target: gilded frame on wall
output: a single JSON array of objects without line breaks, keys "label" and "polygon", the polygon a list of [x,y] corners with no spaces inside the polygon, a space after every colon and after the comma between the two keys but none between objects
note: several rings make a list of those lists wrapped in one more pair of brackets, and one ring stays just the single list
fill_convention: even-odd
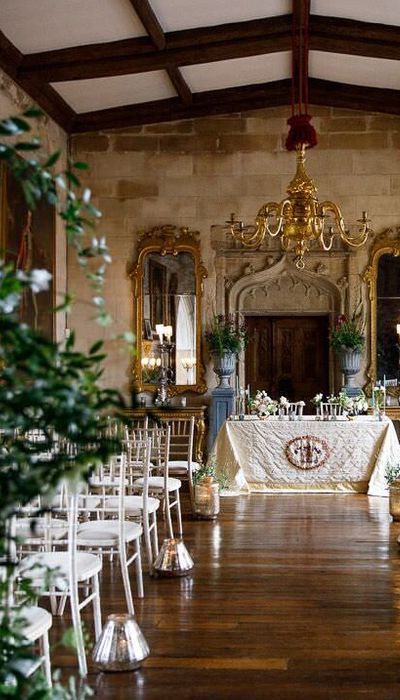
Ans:
[{"label": "gilded frame on wall", "polygon": [[[391,255],[395,257],[400,256],[400,226],[395,229],[390,228],[386,230],[375,239],[370,254],[369,263],[364,272],[363,277],[363,281],[367,283],[369,290],[370,314],[370,363],[367,372],[368,381],[365,387],[367,395],[371,395],[372,389],[378,378],[378,321],[377,317],[378,303],[378,275],[379,261],[383,255]],[[388,394],[396,397],[400,396],[400,386],[395,387],[387,387]]]},{"label": "gilded frame on wall", "polygon": [[1,205],[0,228],[0,250],[3,258],[7,262],[13,263],[20,269],[26,271],[36,268],[47,270],[53,275],[48,290],[35,295],[27,289],[24,294],[20,310],[20,320],[42,333],[50,340],[54,340],[55,330],[55,318],[54,314],[55,296],[54,274],[55,270],[55,208],[44,201],[39,202],[34,210],[30,211],[24,199],[21,187],[4,163],[0,163],[0,201]]},{"label": "gilded frame on wall", "polygon": [[[200,245],[197,231],[191,231],[185,227],[177,227],[173,225],[162,225],[140,233],[137,252],[137,260],[130,274],[133,284],[135,309],[136,355],[134,359],[133,374],[133,379],[136,392],[157,392],[157,384],[143,382],[141,360],[145,349],[144,324],[148,319],[144,317],[144,278],[146,258],[153,252],[164,256],[171,255],[176,257],[180,253],[189,253],[193,259],[195,280],[196,312],[195,317],[195,336],[196,360],[193,384],[169,384],[169,390],[171,395],[179,394],[187,392],[204,393],[208,390],[204,377],[204,366],[202,361],[201,306],[203,290],[203,281],[208,275],[200,256]],[[169,324],[172,320],[164,308]],[[155,315],[154,309],[150,312]]]}]

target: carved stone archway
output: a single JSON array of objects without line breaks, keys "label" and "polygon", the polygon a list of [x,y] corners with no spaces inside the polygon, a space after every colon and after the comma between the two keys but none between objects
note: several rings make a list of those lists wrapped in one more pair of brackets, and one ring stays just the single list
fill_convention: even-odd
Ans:
[{"label": "carved stone archway", "polygon": [[[251,270],[232,285],[228,295],[228,312],[238,312],[248,315],[329,315],[330,329],[334,322],[335,316],[343,311],[343,288],[333,282],[323,274],[307,270],[298,270],[290,258],[284,255],[279,261],[267,268],[257,272]],[[330,389],[334,390],[335,381],[333,356],[330,356],[329,367],[329,375]],[[244,385],[244,355],[239,360],[239,375],[241,384]]]}]

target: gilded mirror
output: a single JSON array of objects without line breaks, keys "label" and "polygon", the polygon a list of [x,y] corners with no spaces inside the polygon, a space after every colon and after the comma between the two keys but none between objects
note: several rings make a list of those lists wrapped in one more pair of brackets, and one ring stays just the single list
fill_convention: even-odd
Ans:
[{"label": "gilded mirror", "polygon": [[378,381],[385,382],[389,403],[397,404],[400,396],[400,227],[395,230],[389,229],[376,238],[371,252],[369,264],[364,274],[364,279],[369,287],[370,311],[370,365],[367,373],[369,381],[367,385],[367,393],[370,393],[372,386]]},{"label": "gilded mirror", "polygon": [[[161,369],[167,360],[169,391],[171,395],[188,391],[204,393],[207,389],[204,379],[204,369],[201,356],[201,304],[203,288],[203,281],[207,274],[200,257],[200,248],[197,232],[165,224],[139,235],[137,262],[131,273],[134,286],[137,354],[134,363],[134,383],[137,391],[156,392],[159,382]],[[161,343],[164,349],[161,354]]]}]

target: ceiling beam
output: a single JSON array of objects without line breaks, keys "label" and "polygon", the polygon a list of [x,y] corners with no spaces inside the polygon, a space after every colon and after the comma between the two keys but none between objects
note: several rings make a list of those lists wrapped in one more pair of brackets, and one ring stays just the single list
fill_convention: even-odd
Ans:
[{"label": "ceiling beam", "polygon": [[399,91],[392,89],[375,88],[334,82],[311,78],[309,80],[309,104],[322,105],[353,110],[400,115],[400,108]]},{"label": "ceiling beam", "polygon": [[158,50],[163,50],[166,46],[166,37],[157,17],[153,11],[148,0],[130,0],[131,5],[139,17],[144,27]]},{"label": "ceiling beam", "polygon": [[[166,38],[162,28],[155,14],[152,9],[148,0],[130,0],[133,7],[139,16],[154,45],[159,51],[165,49],[166,45]],[[184,104],[191,104],[192,100],[192,95],[190,90],[179,69],[176,64],[172,63],[166,67],[168,75],[178,95]]]},{"label": "ceiling beam", "polygon": [[75,113],[56,91],[49,85],[45,83],[40,83],[35,79],[25,80],[18,77],[18,68],[22,60],[23,55],[5,36],[1,31],[0,33],[0,67],[31,97],[33,101],[51,117],[64,129],[68,132],[70,130]]},{"label": "ceiling beam", "polygon": [[0,66],[11,78],[15,79],[17,75],[18,69],[23,59],[23,55],[7,38],[0,30]]},{"label": "ceiling beam", "polygon": [[[202,117],[272,107],[291,105],[291,80],[283,80],[271,83],[225,89],[193,94],[193,101],[191,105],[183,105],[177,97],[144,104],[119,107],[76,115],[71,129],[72,133],[77,133],[110,128],[116,128]],[[309,104],[321,105],[400,115],[400,105],[398,97],[398,91],[343,84],[309,78]]]},{"label": "ceiling beam", "polygon": [[183,77],[181,71],[175,66],[169,66],[167,69],[168,75],[175,89],[184,105],[188,105],[192,104],[193,100],[193,95],[187,83]]},{"label": "ceiling beam", "polygon": [[73,48],[28,55],[23,57],[19,70],[20,77],[27,78],[33,77],[50,82],[112,76],[166,69],[169,65],[181,66],[269,53],[291,49],[291,15],[235,24],[173,32],[166,34],[166,48],[162,50],[155,49],[148,37]]},{"label": "ceiling beam", "polygon": [[400,26],[391,26],[380,24],[360,22],[348,19],[310,15],[309,26],[309,49],[377,58],[400,60]]},{"label": "ceiling beam", "polygon": [[178,98],[173,98],[145,104],[125,106],[108,109],[97,112],[90,112],[76,115],[71,132],[82,132],[96,130],[103,128],[113,128],[194,118],[207,116],[289,104],[290,100],[290,80],[283,80],[272,83],[261,84],[217,90],[193,94],[193,101],[191,105],[183,105]]},{"label": "ceiling beam", "polygon": [[[165,34],[166,48],[162,50],[156,49],[149,37],[63,49],[23,56],[19,68],[19,77],[40,79],[48,82],[110,76],[164,69],[171,65],[181,66],[269,53],[291,49],[291,14],[279,17],[268,18],[213,27],[199,28]],[[400,60],[400,27],[396,27],[337,18],[310,15],[309,34],[309,49]]]}]

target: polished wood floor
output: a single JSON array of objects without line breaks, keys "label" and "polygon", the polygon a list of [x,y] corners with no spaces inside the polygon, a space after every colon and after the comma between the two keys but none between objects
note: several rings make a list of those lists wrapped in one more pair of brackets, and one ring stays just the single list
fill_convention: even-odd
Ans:
[{"label": "polished wood floor", "polygon": [[[146,598],[136,601],[137,619],[150,645],[151,655],[142,668],[133,673],[99,674],[90,668],[89,681],[99,699],[136,698],[142,700],[206,700],[400,700],[400,558],[396,540],[400,524],[390,522],[387,499],[345,494],[267,494],[222,498],[222,511],[216,522],[185,520],[185,541],[196,562],[192,575],[181,579],[146,579]],[[118,568],[114,567],[102,577],[103,614],[124,611],[124,600]],[[66,673],[72,672],[74,659],[59,650],[55,659]]]}]

